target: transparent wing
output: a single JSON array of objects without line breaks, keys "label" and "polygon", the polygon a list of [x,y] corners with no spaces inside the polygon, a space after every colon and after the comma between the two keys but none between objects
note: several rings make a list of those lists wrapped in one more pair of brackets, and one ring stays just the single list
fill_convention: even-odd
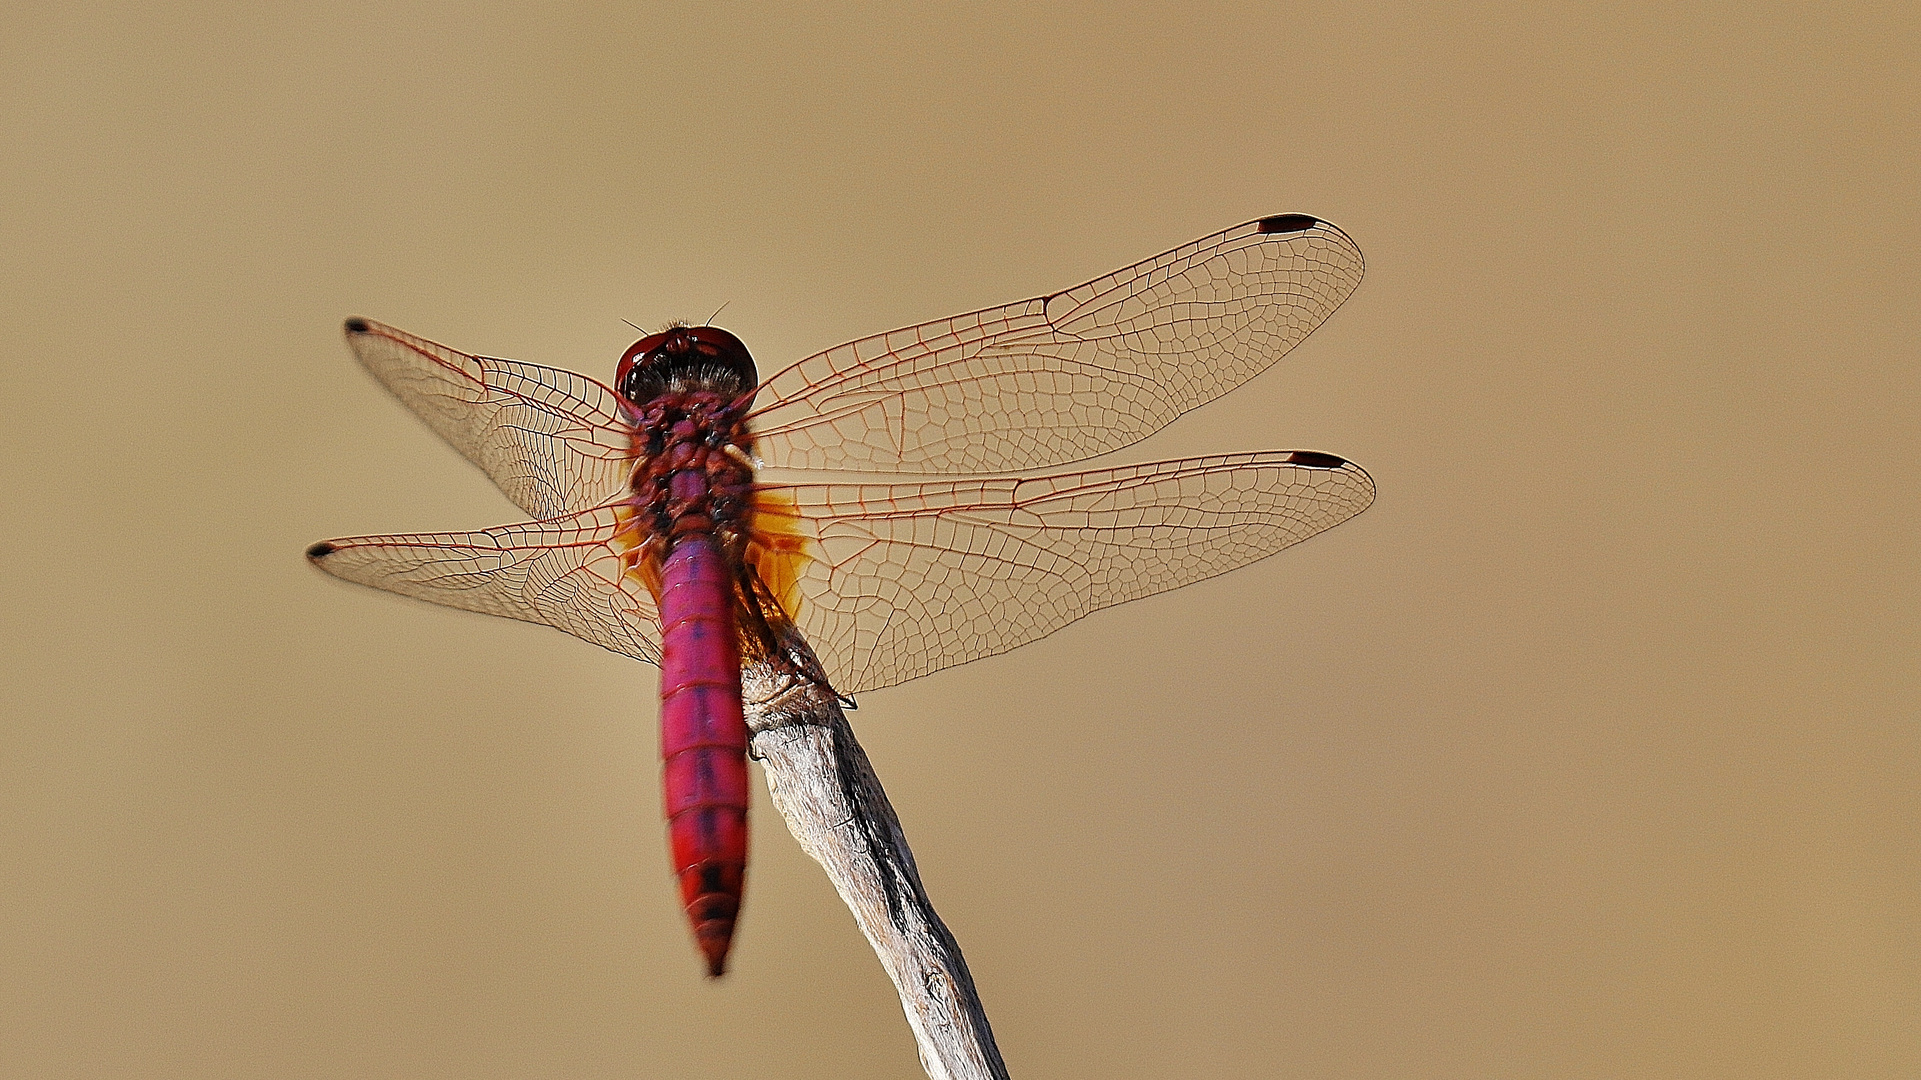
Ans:
[{"label": "transparent wing", "polygon": [[631,470],[629,424],[617,394],[602,384],[572,372],[508,360],[469,355],[369,320],[349,319],[346,337],[361,362],[397,397],[472,462],[482,468],[514,503],[536,518],[547,518],[580,511],[609,501],[623,490]]},{"label": "transparent wing", "polygon": [[1226,393],[1273,364],[1327,318],[1357,287],[1364,268],[1360,250],[1338,227],[1304,215],[1286,215],[1249,222],[1063,292],[860,339],[810,357],[764,380],[754,420],[759,454],[772,467],[942,473],[1011,471],[1048,467],[1105,453],[1146,437],[1184,412]]},{"label": "transparent wing", "polygon": [[1026,479],[996,478],[892,484],[763,485],[756,527],[801,536],[796,619],[837,689],[847,694],[887,686],[942,668],[999,653],[1046,635],[1092,611],[1174,588],[1246,565],[1344,521],[1369,506],[1375,489],[1364,470],[1329,454],[1284,451],[1193,459]]},{"label": "transparent wing", "polygon": [[633,570],[633,531],[622,507],[603,507],[570,517],[504,526],[477,532],[356,537],[322,542],[307,550],[310,561],[336,577],[442,605],[552,626],[611,650],[651,663],[659,663],[658,613],[653,598]]}]

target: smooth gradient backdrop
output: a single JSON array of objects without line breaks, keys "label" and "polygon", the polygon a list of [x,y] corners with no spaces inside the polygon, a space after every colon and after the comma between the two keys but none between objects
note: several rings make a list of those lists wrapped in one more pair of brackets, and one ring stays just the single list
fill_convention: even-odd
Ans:
[{"label": "smooth gradient backdrop", "polygon": [[1912,5],[1425,5],[1357,12],[1324,4],[124,4],[15,6],[0,23],[0,422],[6,496],[0,503],[0,1075],[7,1077],[918,1077],[896,996],[832,890],[757,793],[753,863],[733,974],[707,982],[673,900],[658,814],[654,671],[547,629],[439,609],[325,579],[300,554],[324,536],[496,525],[517,512],[352,361],[338,324],[359,313],[465,348],[609,376],[631,328],[719,314],[769,368],[854,337],[1065,287],[1254,216],[1299,211],[1337,222],[1367,252],[1368,276],[1348,305],[1276,369],[1121,455],[1123,461],[1281,447],[1335,452],[1368,468],[1380,497],[1361,518],[1250,569],[1097,615],[1020,651],[864,696],[855,720],[912,838],[931,895],[964,946],[1014,1077],[1897,1077],[1921,1074],[1920,592],[1921,37]]}]

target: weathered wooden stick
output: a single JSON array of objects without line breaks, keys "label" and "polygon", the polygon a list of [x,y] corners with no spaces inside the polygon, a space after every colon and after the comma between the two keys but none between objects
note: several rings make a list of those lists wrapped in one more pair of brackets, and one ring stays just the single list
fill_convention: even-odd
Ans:
[{"label": "weathered wooden stick", "polygon": [[821,670],[808,645],[794,632],[785,643],[790,655],[785,661],[754,662],[743,671],[743,688],[753,755],[764,763],[773,803],[804,850],[822,865],[896,986],[930,1080],[1007,1080],[1007,1074],[958,944],[937,915],[926,894],[900,824],[871,765],[824,680],[801,675]]}]

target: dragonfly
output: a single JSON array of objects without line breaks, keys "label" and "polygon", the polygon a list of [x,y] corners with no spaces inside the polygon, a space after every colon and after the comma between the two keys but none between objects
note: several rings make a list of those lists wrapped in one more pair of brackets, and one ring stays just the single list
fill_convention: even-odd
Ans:
[{"label": "dragonfly", "polygon": [[[844,698],[1018,647],[1103,608],[1186,585],[1254,562],[1351,518],[1371,504],[1375,487],[1364,469],[1332,453],[1290,449],[1049,472],[1126,447],[1266,370],[1328,318],[1360,283],[1363,255],[1343,230],[1306,214],[1283,214],[1244,223],[1063,291],[858,339],[791,363],[763,380],[741,339],[717,326],[674,323],[633,343],[619,360],[611,386],[571,371],[459,351],[364,318],[348,319],[345,334],[356,357],[384,386],[494,481],[531,520],[478,531],[350,537],[313,544],[306,556],[329,575],[439,604],[551,626],[661,669],[662,786],[673,876],[709,976],[724,974],[745,887],[748,793],[741,666],[776,662]],[[804,658],[782,644],[797,633],[812,649]]]}]

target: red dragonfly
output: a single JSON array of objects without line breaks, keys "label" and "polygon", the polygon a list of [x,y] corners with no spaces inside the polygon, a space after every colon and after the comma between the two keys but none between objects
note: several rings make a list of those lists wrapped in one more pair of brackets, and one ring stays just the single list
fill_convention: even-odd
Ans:
[{"label": "red dragonfly", "polygon": [[[1346,520],[1370,505],[1374,485],[1359,466],[1320,451],[1271,451],[1046,474],[1036,472],[1126,447],[1265,370],[1327,318],[1358,286],[1364,260],[1346,233],[1309,215],[1281,215],[1245,223],[1064,291],[856,340],[788,365],[762,382],[744,344],[719,327],[674,325],[629,347],[610,387],[573,372],[457,351],[365,319],[349,319],[345,334],[361,363],[536,520],[476,532],[358,537],[314,544],[307,557],[331,575],[440,604],[549,625],[661,668],[663,785],[674,869],[697,943],[714,977],[723,973],[744,884],[748,795],[740,666],[783,658],[781,636],[798,628],[819,659],[802,674],[844,695],[887,686],[1032,642],[1093,611],[1239,568]],[[790,471],[868,474],[810,479]]]}]

